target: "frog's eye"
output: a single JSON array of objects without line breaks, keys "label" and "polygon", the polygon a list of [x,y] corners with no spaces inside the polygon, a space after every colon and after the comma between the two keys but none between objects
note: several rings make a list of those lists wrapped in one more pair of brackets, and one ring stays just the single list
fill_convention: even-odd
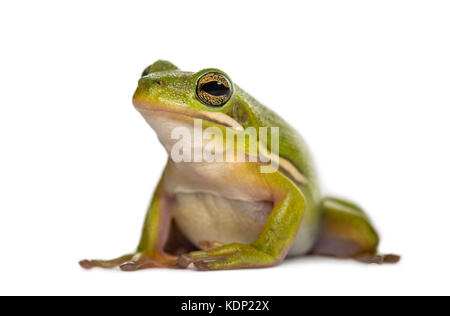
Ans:
[{"label": "frog's eye", "polygon": [[196,91],[198,99],[203,103],[209,106],[218,107],[222,106],[228,102],[231,97],[232,93],[232,87],[231,83],[228,78],[224,75],[220,73],[212,72],[213,73],[208,73],[199,78]]}]

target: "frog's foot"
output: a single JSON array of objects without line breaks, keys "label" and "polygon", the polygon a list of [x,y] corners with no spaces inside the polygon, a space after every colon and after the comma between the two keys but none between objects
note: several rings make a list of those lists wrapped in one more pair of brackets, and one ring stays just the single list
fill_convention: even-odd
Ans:
[{"label": "frog's foot", "polygon": [[127,255],[111,260],[84,260],[79,263],[83,268],[87,269],[91,269],[96,267],[101,268],[110,269],[118,267],[123,271],[133,271],[150,268],[180,268],[177,264],[177,257],[172,256],[165,254],[148,254],[143,252],[141,253]]},{"label": "frog's foot", "polygon": [[276,265],[279,261],[272,256],[250,245],[238,244],[231,244],[204,251],[196,251],[180,256],[177,263],[182,267],[187,268],[192,262],[199,271],[217,270],[242,269],[245,268],[261,268]]},{"label": "frog's foot", "polygon": [[354,257],[352,258],[358,261],[363,263],[374,264],[380,264],[378,265],[385,264],[394,264],[399,262],[401,258],[399,255],[392,254],[384,255],[376,254],[378,255],[370,254],[361,254]]},{"label": "frog's foot", "polygon": [[117,267],[126,262],[132,259],[134,255],[133,254],[129,254],[115,259],[109,260],[83,260],[79,262],[80,266],[85,269],[91,269],[97,267],[99,268],[110,269]]}]

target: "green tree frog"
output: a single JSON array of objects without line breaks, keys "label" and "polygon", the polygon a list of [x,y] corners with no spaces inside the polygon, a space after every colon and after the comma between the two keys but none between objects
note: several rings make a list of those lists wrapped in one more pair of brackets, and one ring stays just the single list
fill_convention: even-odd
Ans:
[{"label": "green tree frog", "polygon": [[[132,271],[154,267],[185,268],[192,266],[199,270],[217,270],[270,267],[280,264],[287,256],[318,255],[355,259],[367,263],[398,263],[399,256],[378,254],[379,237],[365,213],[355,204],[336,198],[322,197],[311,158],[305,143],[295,130],[274,112],[262,105],[233,82],[226,73],[217,69],[206,69],[195,73],[181,71],[170,62],[159,60],[144,70],[133,98],[134,106],[154,130],[170,157],[155,191],[147,213],[140,242],[136,251],[113,260],[82,260],[79,265],[87,269],[95,267],[108,268],[120,267],[122,271]],[[196,120],[202,122],[201,131],[212,130],[219,131],[234,130],[238,135],[250,127],[257,131],[256,137],[245,137],[247,143],[240,152],[251,157],[250,148],[266,148],[266,157],[275,152],[272,138],[260,132],[262,127],[278,128],[277,141],[277,168],[269,172],[263,172],[261,166],[268,163],[258,160],[234,161],[218,160],[176,161],[171,156],[177,143],[172,132],[179,126],[191,131]],[[217,135],[208,142],[186,142],[189,150],[202,152],[208,145],[226,142]],[[236,142],[238,138],[233,137],[231,141]]]}]

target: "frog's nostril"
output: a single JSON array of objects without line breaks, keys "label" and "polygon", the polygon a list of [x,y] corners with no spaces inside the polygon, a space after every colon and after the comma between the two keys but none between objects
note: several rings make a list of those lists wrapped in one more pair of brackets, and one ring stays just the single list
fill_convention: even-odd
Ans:
[{"label": "frog's nostril", "polygon": [[162,86],[163,84],[164,83],[160,80],[156,81],[156,83],[158,86]]}]

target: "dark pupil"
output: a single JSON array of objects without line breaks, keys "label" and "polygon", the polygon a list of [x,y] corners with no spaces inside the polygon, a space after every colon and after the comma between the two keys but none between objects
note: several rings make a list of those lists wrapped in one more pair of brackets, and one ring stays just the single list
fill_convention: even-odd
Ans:
[{"label": "dark pupil", "polygon": [[225,95],[229,93],[229,88],[224,85],[220,82],[216,81],[212,81],[207,83],[206,83],[201,86],[201,89],[205,92],[214,96],[220,96]]}]

